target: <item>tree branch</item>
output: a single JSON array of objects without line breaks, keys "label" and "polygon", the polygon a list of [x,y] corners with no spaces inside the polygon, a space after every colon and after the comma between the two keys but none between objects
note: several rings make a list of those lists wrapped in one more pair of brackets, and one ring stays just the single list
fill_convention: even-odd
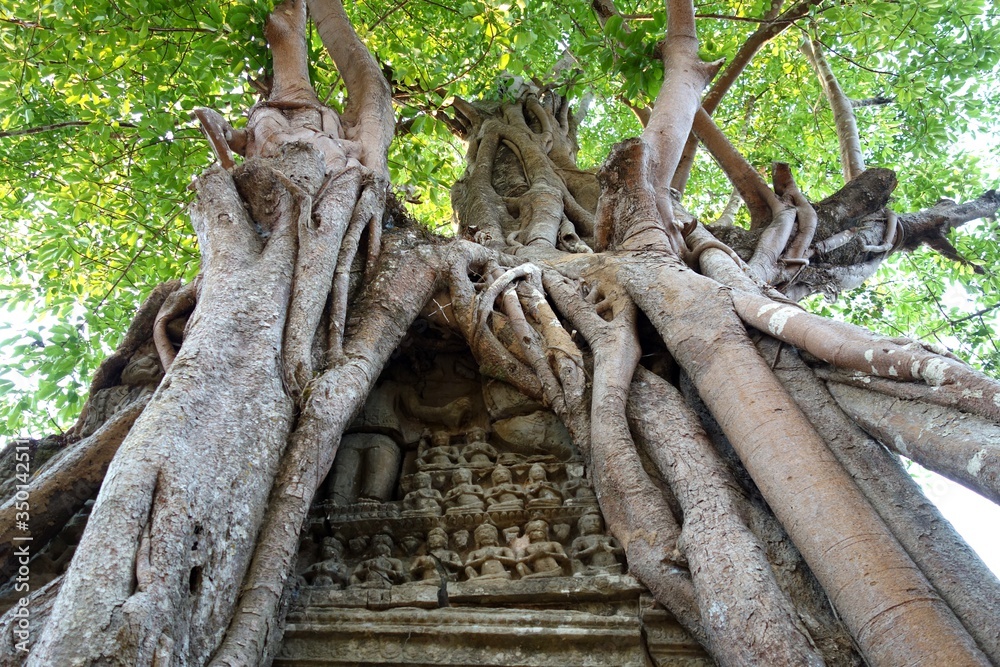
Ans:
[{"label": "tree branch", "polygon": [[[618,264],[623,283],[661,335],[668,349],[689,376],[765,498],[825,590],[870,664],[893,664],[962,658],[969,664],[988,664],[977,646],[885,526],[845,470],[831,458],[827,447],[748,340],[742,324],[734,320],[729,290],[693,272],[631,258]],[[683,315],[698,311],[700,322],[712,322],[711,327],[700,326]]]},{"label": "tree branch", "polygon": [[[0,138],[4,138],[42,133],[51,131],[67,127],[86,127],[95,124],[91,121],[69,121],[15,130],[4,131],[0,132]],[[125,128],[136,128],[137,126],[131,123],[118,122],[118,127]]]},{"label": "tree branch", "polygon": [[694,118],[693,128],[695,133],[712,155],[736,189],[746,204],[751,216],[751,229],[763,228],[770,224],[774,215],[784,207],[775,194],[760,175],[726,137],[705,109],[699,109]]},{"label": "tree branch", "polygon": [[[702,101],[702,107],[708,115],[712,115],[725,95],[730,89],[762,46],[782,32],[796,21],[807,15],[810,8],[822,0],[801,0],[776,17],[758,19],[762,24],[740,47],[733,59],[715,80]],[[690,134],[685,145],[682,155],[670,185],[683,194],[690,175],[697,149],[697,136]]]},{"label": "tree branch", "polygon": [[804,40],[800,45],[800,50],[806,57],[817,74],[833,113],[840,149],[841,163],[846,181],[851,181],[865,170],[859,135],[851,101],[841,88],[838,81],[823,54],[822,46],[818,40]]},{"label": "tree branch", "polygon": [[926,209],[912,213],[900,214],[899,219],[903,234],[899,247],[904,250],[912,250],[932,239],[940,237],[958,226],[973,220],[995,216],[1000,208],[1000,193],[996,190],[989,190],[978,198],[959,204],[953,201],[945,199]]},{"label": "tree branch", "polygon": [[318,33],[341,73],[348,92],[348,101],[341,119],[355,128],[354,136],[348,137],[360,142],[362,150],[361,163],[379,175],[388,177],[387,154],[395,129],[391,92],[379,65],[355,32],[345,11],[341,0],[308,0],[309,10],[315,21]]}]

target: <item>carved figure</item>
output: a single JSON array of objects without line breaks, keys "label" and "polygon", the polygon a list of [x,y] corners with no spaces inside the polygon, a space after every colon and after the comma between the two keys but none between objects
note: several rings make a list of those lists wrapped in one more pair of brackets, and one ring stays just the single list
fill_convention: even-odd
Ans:
[{"label": "carved figure", "polygon": [[523,579],[564,576],[564,566],[570,562],[560,542],[549,541],[548,524],[545,520],[532,520],[525,527],[525,531],[530,541],[518,560],[516,568]]},{"label": "carved figure", "polygon": [[361,562],[354,570],[350,578],[351,587],[372,588],[388,588],[395,584],[404,583],[409,578],[400,560],[391,556],[393,545],[392,537],[385,534],[377,534],[372,539],[372,548],[373,556]]},{"label": "carved figure", "polygon": [[121,384],[132,387],[151,385],[156,387],[165,374],[154,345],[150,341],[141,346],[131,358],[121,373]]},{"label": "carved figure", "polygon": [[350,579],[350,573],[343,561],[343,553],[344,547],[341,541],[335,537],[327,537],[322,540],[321,560],[304,571],[303,576],[312,586],[335,586],[342,589]]},{"label": "carved figure", "polygon": [[93,433],[106,421],[115,414],[132,403],[153,392],[164,375],[153,341],[147,341],[135,351],[121,373],[120,384],[96,390],[88,402],[83,419],[78,429],[79,435],[85,437]]},{"label": "carved figure", "polygon": [[472,472],[466,468],[459,468],[452,475],[453,486],[445,495],[443,501],[448,514],[468,512],[481,512],[485,508],[483,487],[472,483]]},{"label": "carved figure", "polygon": [[568,506],[591,505],[597,505],[597,499],[589,480],[582,476],[572,477],[563,485],[563,492],[565,500],[564,504]]},{"label": "carved figure", "polygon": [[495,448],[486,441],[486,431],[478,426],[470,430],[467,434],[467,440],[468,444],[463,447],[461,453],[461,459],[467,466],[478,468],[492,466],[497,459],[498,454]]},{"label": "carved figure", "polygon": [[491,476],[493,485],[486,494],[486,504],[489,511],[497,511],[520,510],[524,509],[524,500],[525,494],[524,490],[520,485],[513,483],[510,470],[503,466],[497,466]]},{"label": "carved figure", "polygon": [[623,553],[623,549],[613,537],[604,534],[603,520],[599,514],[591,513],[583,516],[579,519],[577,524],[580,535],[570,544],[569,555],[573,560],[572,567],[575,575],[620,574],[622,570],[622,566],[618,559]]},{"label": "carved figure", "polygon": [[417,465],[418,469],[451,467],[459,463],[460,455],[459,448],[450,444],[451,438],[450,434],[444,431],[437,431],[432,434],[429,443],[426,438],[422,438],[418,447]]},{"label": "carved figure", "polygon": [[426,423],[426,422],[442,424],[449,428],[456,428],[466,421],[471,410],[472,405],[470,399],[466,397],[459,398],[441,407],[434,407],[421,404],[417,393],[412,387],[406,386],[400,388],[399,395],[404,411],[410,415]]},{"label": "carved figure", "polygon": [[423,516],[440,516],[442,512],[442,505],[443,499],[439,491],[432,488],[432,477],[425,472],[417,472],[413,478],[414,488],[403,498],[403,509],[402,516],[406,517]]},{"label": "carved figure", "polygon": [[451,537],[451,548],[457,552],[464,552],[469,546],[470,535],[468,530],[461,529],[454,532]]},{"label": "carved figure", "polygon": [[563,494],[560,490],[547,480],[545,468],[541,465],[536,463],[529,468],[528,480],[523,487],[527,498],[526,508],[530,509],[558,507],[562,505],[563,499]]},{"label": "carved figure", "polygon": [[477,548],[469,554],[465,564],[465,572],[468,579],[473,580],[508,580],[512,577],[509,568],[518,564],[514,552],[510,548],[499,545],[497,528],[491,524],[485,523],[477,527],[474,533]]},{"label": "carved figure", "polygon": [[421,584],[432,585],[440,585],[442,573],[448,581],[454,581],[458,572],[462,571],[462,562],[459,555],[448,548],[448,536],[445,530],[441,528],[434,528],[427,535],[427,554],[417,557],[409,569],[415,581]]},{"label": "carved figure", "polygon": [[390,437],[380,434],[350,434],[344,436],[337,453],[332,475],[327,484],[328,496],[334,505],[341,506],[349,505],[359,501],[383,503],[390,499],[399,471],[401,459],[400,449]]}]

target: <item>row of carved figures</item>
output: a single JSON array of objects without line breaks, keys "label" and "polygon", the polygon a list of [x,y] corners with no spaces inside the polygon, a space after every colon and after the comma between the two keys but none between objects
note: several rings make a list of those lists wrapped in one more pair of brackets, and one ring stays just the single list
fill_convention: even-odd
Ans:
[{"label": "row of carved figures", "polygon": [[456,468],[451,476],[451,484],[446,487],[444,493],[433,487],[433,476],[421,470],[412,476],[410,491],[403,498],[403,516],[437,516],[458,513],[528,510],[561,507],[566,501],[569,505],[592,504],[596,501],[592,491],[585,479],[571,479],[561,486],[548,481],[545,467],[540,464],[534,464],[528,469],[527,478],[523,484],[515,483],[510,469],[504,466],[495,466],[490,475],[490,485],[486,488],[473,482],[473,471],[468,468]]},{"label": "row of carved figures", "polygon": [[[551,538],[548,522],[543,519],[532,520],[525,525],[523,538],[517,540],[516,531],[504,530],[509,545],[501,545],[499,528],[490,523],[480,524],[474,531],[475,546],[463,557],[449,546],[449,534],[441,527],[428,531],[423,548],[406,560],[394,557],[395,543],[390,533],[379,533],[373,536],[366,557],[352,567],[345,562],[343,541],[337,537],[325,537],[322,543],[322,559],[303,572],[304,581],[314,586],[373,588],[385,588],[410,582],[438,586],[443,581],[480,581],[619,574],[623,570],[620,561],[623,551],[615,539],[605,534],[600,514],[590,513],[579,518],[577,525],[578,536],[567,546]],[[466,530],[461,541],[469,538]]]},{"label": "row of carved figures", "polygon": [[487,440],[486,429],[475,427],[468,431],[465,438],[466,442],[460,447],[452,444],[452,437],[447,431],[435,431],[421,438],[417,451],[416,464],[419,470],[448,468],[457,466],[470,467],[490,467],[498,461],[499,453]]}]

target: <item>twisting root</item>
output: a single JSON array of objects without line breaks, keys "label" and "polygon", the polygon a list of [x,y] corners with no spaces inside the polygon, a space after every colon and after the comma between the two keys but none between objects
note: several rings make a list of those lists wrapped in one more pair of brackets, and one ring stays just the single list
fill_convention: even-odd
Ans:
[{"label": "twisting root", "polygon": [[475,288],[469,277],[470,272],[475,271],[481,275],[486,273],[484,267],[490,259],[498,256],[485,247],[467,242],[459,242],[453,246],[454,256],[447,273],[447,280],[452,307],[459,330],[469,343],[472,352],[484,375],[500,378],[519,389],[528,396],[537,400],[543,400],[542,387],[532,369],[500,342],[490,326],[479,326],[480,316],[478,308],[482,298],[475,293]]},{"label": "twisting root", "polygon": [[485,328],[487,318],[492,310],[494,303],[501,293],[505,290],[517,279],[533,275],[540,276],[540,269],[532,263],[526,263],[509,269],[497,277],[485,291],[477,297],[476,316],[475,320],[477,325],[476,329],[480,331]]},{"label": "twisting root", "polygon": [[157,313],[153,329],[153,339],[164,372],[168,371],[177,354],[173,344],[170,340],[166,330],[167,324],[177,318],[185,315],[193,311],[196,305],[201,283],[200,273],[194,280],[168,296]]},{"label": "twisting root", "polygon": [[[350,294],[350,277],[351,267],[358,250],[361,236],[366,227],[377,224],[380,230],[382,212],[384,208],[385,187],[380,179],[375,178],[373,182],[364,184],[341,242],[334,272],[331,293],[330,323],[327,339],[327,361],[331,364],[342,357],[348,302]],[[375,270],[375,262],[371,261],[372,245],[378,241],[370,236],[369,255],[369,262],[364,273]]]},{"label": "twisting root", "polygon": [[882,242],[878,245],[866,245],[862,247],[865,252],[876,253],[889,253],[902,243],[902,226],[896,213],[887,208],[885,211],[886,215],[885,228],[883,235]]},{"label": "twisting root", "polygon": [[696,240],[694,244],[688,244],[689,250],[685,258],[685,262],[693,269],[697,269],[699,260],[703,252],[709,249],[716,249],[724,252],[741,268],[747,270],[747,265],[731,247],[717,240],[708,239],[701,237]]},{"label": "twisting root", "polygon": [[816,230],[818,221],[816,211],[808,201],[799,189],[793,178],[788,163],[775,163],[773,169],[773,180],[776,193],[780,196],[788,198],[795,207],[798,231],[785,252],[783,259],[786,264],[798,263],[802,265],[808,265],[807,253]]}]

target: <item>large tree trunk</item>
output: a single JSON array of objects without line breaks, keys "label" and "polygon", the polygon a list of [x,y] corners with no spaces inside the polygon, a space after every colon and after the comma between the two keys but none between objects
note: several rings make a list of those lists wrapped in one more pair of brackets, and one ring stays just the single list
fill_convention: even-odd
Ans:
[{"label": "large tree trunk", "polygon": [[[882,216],[874,234],[895,229],[896,217],[883,209],[896,179],[884,169],[855,174],[843,191],[814,206],[801,194],[786,166],[776,165],[772,191],[699,109],[701,93],[718,68],[699,60],[691,2],[669,1],[664,82],[642,137],[619,144],[596,175],[575,168],[576,120],[566,99],[546,88],[528,84],[512,102],[455,102],[453,125],[469,142],[467,172],[452,190],[460,239],[430,239],[406,229],[381,234],[388,181],[386,154],[393,127],[390,95],[379,68],[352,31],[339,0],[310,2],[319,32],[345,78],[350,100],[342,115],[320,105],[307,79],[304,0],[288,0],[276,9],[266,31],[276,62],[271,98],[252,110],[246,131],[235,131],[212,111],[198,113],[221,163],[201,176],[192,218],[205,257],[198,281],[157,302],[155,323],[138,329],[153,343],[165,375],[146,407],[141,401],[77,444],[29,489],[49,499],[87,451],[86,486],[70,503],[53,502],[49,525],[65,521],[84,503],[119,441],[75,558],[64,578],[37,592],[37,609],[59,589],[27,664],[268,664],[280,644],[284,607],[310,502],[332,466],[341,436],[423,307],[439,292],[451,302],[434,323],[464,338],[483,375],[501,379],[555,411],[587,460],[602,512],[625,551],[630,570],[721,665],[1000,664],[1000,584],[967,552],[954,556],[968,579],[942,572],[962,545],[951,533],[920,526],[940,519],[897,510],[923,505],[874,438],[956,476],[994,499],[1000,494],[988,437],[998,428],[1000,385],[924,348],[806,315],[789,297],[842,288],[859,263],[867,271],[889,252],[858,238],[856,254],[821,251],[864,216]],[[692,128],[730,177],[754,213],[752,230],[711,233],[686,213],[670,190]],[[145,340],[128,341],[91,397],[125,379],[121,367]],[[916,412],[930,425],[964,423],[954,452],[954,428],[941,442],[912,432]],[[872,451],[873,468],[860,463],[841,425]],[[14,534],[16,506],[0,507],[0,528]],[[790,368],[777,363],[783,345],[802,351]],[[24,657],[5,645],[10,661]]]}]

